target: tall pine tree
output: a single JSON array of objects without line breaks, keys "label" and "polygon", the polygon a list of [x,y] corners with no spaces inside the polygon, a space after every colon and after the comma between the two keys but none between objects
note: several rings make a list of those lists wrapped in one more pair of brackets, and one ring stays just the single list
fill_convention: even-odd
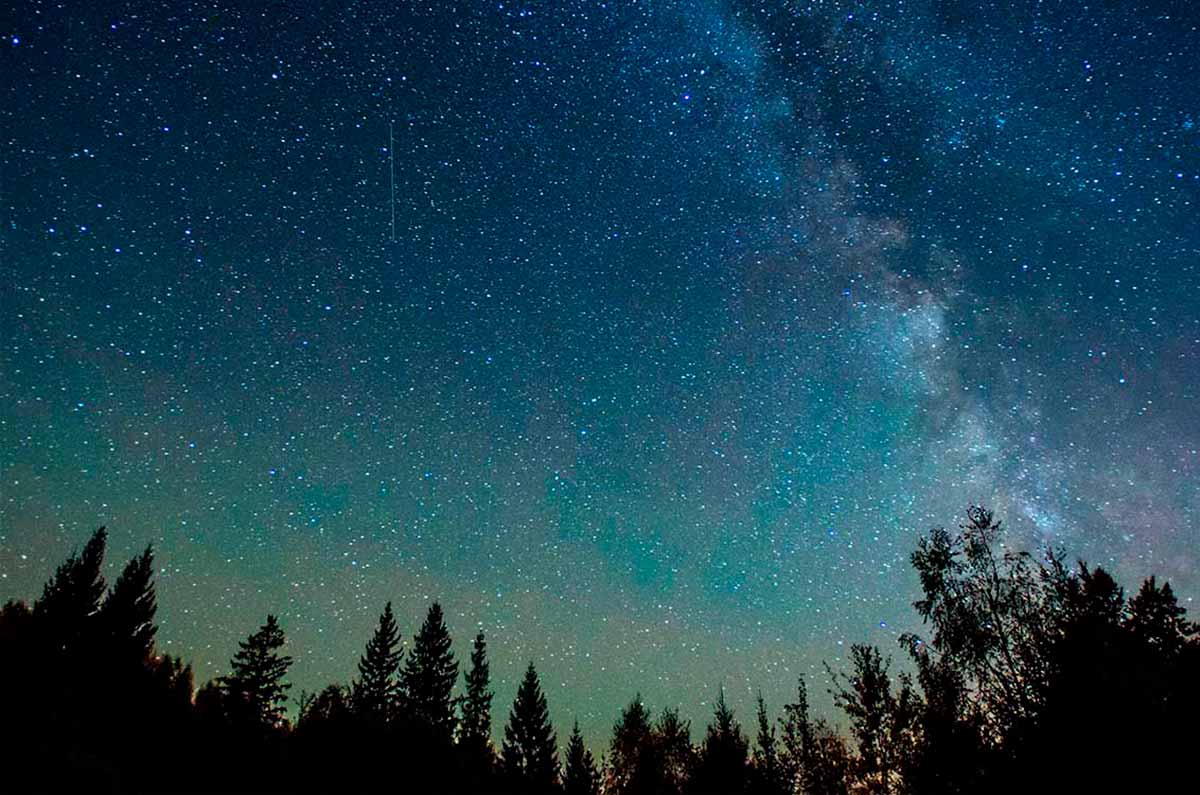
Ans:
[{"label": "tall pine tree", "polygon": [[506,782],[513,792],[525,795],[544,795],[555,792],[558,784],[558,765],[556,739],[549,717],[547,703],[541,688],[534,665],[530,663],[518,692],[506,727],[502,750],[502,763]]},{"label": "tall pine tree", "polygon": [[146,665],[152,656],[157,628],[154,622],[157,608],[156,593],[153,578],[153,550],[148,546],[141,555],[130,560],[104,600],[100,613],[107,639],[112,645],[112,651],[119,660]]},{"label": "tall pine tree", "polygon": [[696,775],[692,783],[692,791],[696,793],[712,793],[716,795],[736,795],[745,791],[747,783],[748,742],[735,718],[732,710],[727,706],[722,687],[715,707],[713,720],[707,728],[706,735],[700,749]]},{"label": "tall pine tree", "polygon": [[784,795],[791,792],[781,765],[775,729],[770,721],[761,691],[757,699],[757,715],[758,729],[753,760],[752,790],[757,795]]},{"label": "tall pine tree", "polygon": [[646,770],[652,766],[648,758],[652,739],[650,714],[638,692],[630,704],[624,709],[614,726],[610,749],[607,791],[621,795],[636,795],[654,790],[652,786],[646,786],[642,782],[657,781],[656,771]]},{"label": "tall pine tree", "polygon": [[227,697],[230,717],[239,723],[264,729],[285,728],[284,706],[287,691],[292,685],[283,681],[293,658],[278,653],[285,643],[285,636],[274,615],[268,615],[265,624],[245,641],[239,642],[239,650],[231,661],[232,673],[221,681]]},{"label": "tall pine tree", "polygon": [[577,720],[576,720],[567,748],[563,777],[563,795],[600,795],[600,778],[593,756],[584,744]]},{"label": "tall pine tree", "polygon": [[459,730],[459,746],[468,775],[476,789],[482,788],[494,765],[494,753],[491,743],[491,706],[493,695],[489,685],[489,665],[484,634],[480,631],[475,638],[468,671],[464,674],[466,693],[461,703],[461,718]]},{"label": "tall pine tree", "polygon": [[453,736],[456,722],[455,707],[452,691],[458,675],[458,665],[451,651],[451,639],[445,624],[440,603],[434,602],[429,609],[427,616],[415,638],[412,650],[405,661],[401,676],[401,706],[403,717],[415,731],[426,733],[437,742],[448,746]]},{"label": "tall pine tree", "polygon": [[33,615],[39,629],[57,654],[71,654],[81,651],[85,643],[95,640],[94,618],[99,614],[106,583],[101,573],[107,538],[106,527],[100,527],[87,542],[80,553],[72,555],[58,567],[53,577],[45,584],[41,598],[34,603]]},{"label": "tall pine tree", "polygon": [[355,715],[369,724],[378,726],[386,724],[393,718],[397,705],[400,686],[398,676],[403,651],[390,600],[385,606],[377,627],[358,664],[359,679],[353,684],[351,702]]}]

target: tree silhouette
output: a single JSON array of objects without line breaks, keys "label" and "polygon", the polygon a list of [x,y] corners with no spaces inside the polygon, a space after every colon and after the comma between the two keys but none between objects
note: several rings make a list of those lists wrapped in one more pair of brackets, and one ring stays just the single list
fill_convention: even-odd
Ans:
[{"label": "tree silhouette", "polygon": [[834,692],[835,701],[847,715],[858,746],[857,771],[860,785],[869,793],[893,793],[900,787],[900,772],[907,758],[911,755],[912,735],[916,718],[916,701],[909,678],[904,673],[900,677],[901,685],[899,695],[893,694],[888,673],[890,665],[873,646],[854,644],[851,649],[853,674],[836,676],[831,672],[831,678],[842,682]]},{"label": "tree silhouette", "polygon": [[901,638],[916,665],[918,684],[923,695],[920,703],[913,748],[904,763],[902,772],[906,791],[934,795],[981,791],[988,762],[979,727],[970,706],[964,675],[945,659],[931,654],[926,646],[910,634]]},{"label": "tree silhouette", "polygon": [[[835,703],[845,712],[856,752],[825,720],[811,718],[805,681],[774,727],[760,693],[753,757],[722,691],[699,747],[676,709],[664,709],[655,722],[638,695],[616,721],[603,783],[576,723],[568,743],[560,789],[555,736],[535,668],[529,665],[505,728],[500,773],[494,777],[488,651],[482,632],[476,636],[461,700],[452,697],[457,671],[440,607],[433,604],[405,660],[389,602],[361,659],[352,690],[335,684],[301,698],[298,724],[290,728],[283,712],[290,658],[282,654],[285,637],[274,616],[237,648],[230,674],[194,692],[191,666],[155,650],[156,591],[152,548],[129,561],[106,595],[102,568],[106,539],[103,527],[57,568],[32,607],[13,599],[0,608],[0,748],[20,764],[6,766],[4,784],[13,791],[145,791],[189,766],[194,771],[181,786],[201,791],[370,791],[394,787],[398,768],[409,791],[483,794],[505,788],[513,793],[605,795],[914,793],[1011,792],[1035,780],[1038,789],[1077,791],[1170,791],[1194,748],[1195,715],[1200,713],[1200,634],[1168,584],[1149,577],[1131,599],[1105,569],[1065,565],[1061,551],[1039,561],[1001,546],[1000,525],[985,509],[973,508],[957,536],[938,530],[921,541],[913,557],[924,595],[916,610],[933,628],[932,640],[901,636],[916,673],[889,676],[889,661],[874,647],[853,645],[849,674],[833,674]],[[404,696],[398,720],[386,721],[398,688]]]},{"label": "tree silhouette", "polygon": [[1200,632],[1200,626],[1186,620],[1186,610],[1179,605],[1169,583],[1157,587],[1156,577],[1152,576],[1144,581],[1138,592],[1129,603],[1129,612],[1126,625],[1134,637],[1148,647],[1156,650],[1167,656],[1178,654],[1190,640]]},{"label": "tree silhouette", "polygon": [[533,795],[555,792],[558,784],[558,764],[556,740],[549,718],[547,703],[541,688],[534,665],[530,663],[517,693],[504,734],[501,758],[506,783],[512,792]]},{"label": "tree silhouette", "polygon": [[278,653],[287,640],[274,615],[268,615],[265,624],[245,641],[239,642],[239,649],[231,661],[232,673],[221,681],[227,699],[226,708],[233,721],[268,730],[279,730],[287,727],[284,711],[286,692],[292,685],[283,681],[293,658]]},{"label": "tree silhouette", "polygon": [[997,551],[1003,527],[986,508],[971,507],[957,537],[937,528],[921,540],[911,558],[925,596],[913,604],[922,619],[932,624],[935,632],[929,646],[965,677],[976,715],[992,743],[997,744],[1027,721],[1035,718],[1043,702],[1049,670],[1046,625],[1048,591],[1043,573],[1036,568],[1027,552]]},{"label": "tree silhouette", "polygon": [[495,763],[495,753],[491,743],[491,706],[493,694],[490,688],[486,641],[483,633],[479,632],[475,638],[470,659],[470,669],[464,674],[466,693],[461,703],[461,718],[459,730],[459,747],[469,785],[476,790],[484,789],[490,779]]},{"label": "tree silhouette", "polygon": [[124,661],[145,664],[152,656],[157,628],[154,622],[157,609],[157,601],[153,575],[153,550],[148,545],[141,555],[130,560],[110,590],[100,610],[100,616],[108,642],[112,644],[111,651]]},{"label": "tree silhouette", "polygon": [[343,724],[352,711],[352,701],[351,692],[343,685],[332,683],[315,694],[302,694],[300,698],[298,719],[296,728],[297,732],[314,730]]},{"label": "tree silhouette", "polygon": [[83,644],[91,641],[94,634],[91,622],[99,613],[106,583],[101,573],[107,538],[106,527],[100,527],[91,537],[80,553],[72,555],[58,567],[53,577],[45,584],[42,596],[34,603],[33,614],[43,635],[58,653],[71,655],[82,651]]},{"label": "tree silhouette", "polygon": [[696,773],[692,781],[691,791],[695,793],[711,793],[715,795],[734,795],[745,791],[748,783],[748,742],[727,703],[722,688],[719,692],[712,720],[707,727],[705,737],[700,748]]},{"label": "tree silhouette", "polygon": [[653,791],[649,785],[641,783],[658,777],[648,775],[646,754],[651,741],[650,715],[642,702],[640,692],[623,711],[614,726],[610,750],[608,781],[605,791],[620,795],[636,795]]},{"label": "tree silhouette", "polygon": [[784,715],[781,719],[781,740],[780,765],[783,779],[788,783],[788,792],[798,791],[810,795],[844,795],[848,790],[849,755],[843,740],[823,719],[813,720],[810,715],[806,683],[803,678],[798,680],[796,701],[784,706]]},{"label": "tree silhouette", "polygon": [[585,747],[578,723],[576,720],[568,743],[563,776],[563,795],[600,795],[600,778],[595,761],[590,751]]},{"label": "tree silhouette", "polygon": [[751,791],[756,795],[790,795],[791,783],[780,763],[779,746],[775,729],[770,720],[763,697],[760,690],[756,702],[757,710],[756,715],[758,727],[754,752],[751,785]]},{"label": "tree silhouette", "polygon": [[678,709],[664,708],[652,729],[645,767],[647,774],[646,781],[654,786],[653,791],[667,795],[678,795],[686,790],[697,763],[697,757],[690,738],[690,723],[680,719]]},{"label": "tree silhouette", "polygon": [[401,710],[412,731],[427,734],[433,742],[449,747],[456,724],[455,706],[452,691],[458,675],[458,666],[451,651],[451,639],[445,624],[442,609],[439,603],[435,602],[429,608],[426,618],[414,639],[413,647],[404,663],[401,675]]},{"label": "tree silhouette", "polygon": [[786,791],[790,793],[798,786],[813,744],[812,724],[810,718],[806,683],[802,677],[798,680],[797,701],[784,706],[783,716],[779,719],[781,730],[779,759],[780,777],[786,784]]},{"label": "tree silhouette", "polygon": [[397,706],[400,688],[398,674],[403,651],[390,600],[385,606],[375,631],[358,663],[359,678],[352,686],[350,704],[356,716],[370,725],[381,726],[389,722],[394,716]]}]

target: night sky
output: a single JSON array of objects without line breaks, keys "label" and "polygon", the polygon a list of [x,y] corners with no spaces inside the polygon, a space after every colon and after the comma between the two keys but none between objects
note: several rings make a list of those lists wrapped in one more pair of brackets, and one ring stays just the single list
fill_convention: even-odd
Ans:
[{"label": "night sky", "polygon": [[721,684],[745,721],[758,688],[777,710],[806,673],[819,710],[827,710],[822,660],[841,668],[851,642],[872,642],[898,657],[897,634],[916,627],[909,554],[922,531],[958,522],[970,502],[995,508],[1022,547],[1052,544],[1113,570],[1129,588],[1151,572],[1168,578],[1195,615],[1200,581],[1200,14],[1192,3],[909,2],[487,2],[61,3],[30,0],[0,11],[0,205],[0,597],[35,598],[55,565],[102,523],[111,529],[109,574],[149,541],[159,556],[160,648],[194,660],[199,681],[224,672],[237,643],[276,611],[289,637],[294,693],[349,679],[386,599],[410,639],[431,599],[443,601],[460,660],[478,626],[490,639],[500,725],[527,662],[538,665],[560,735],[577,716],[592,746],[605,744],[619,709],[639,689],[652,709],[677,705],[698,731]]}]

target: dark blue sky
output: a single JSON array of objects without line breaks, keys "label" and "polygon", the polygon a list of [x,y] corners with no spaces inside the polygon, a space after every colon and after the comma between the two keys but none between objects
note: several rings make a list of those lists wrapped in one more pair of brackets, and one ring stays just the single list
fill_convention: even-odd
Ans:
[{"label": "dark blue sky", "polygon": [[[894,654],[917,591],[906,560],[920,532],[956,523],[969,502],[996,508],[1022,547],[1056,544],[1133,582],[1153,572],[1170,579],[1187,606],[1200,594],[1200,128],[1200,14],[1189,2],[1137,4],[910,2],[53,3],[31,1],[1,16],[3,249],[0,261],[0,573],[6,595],[33,597],[56,563],[104,522],[117,558],[153,541],[159,554],[162,642],[212,677],[269,610],[281,614],[299,688],[348,679],[385,599],[410,636],[430,599],[442,599],[461,654],[478,625],[491,639],[501,716],[529,659],[539,666],[557,725],[577,717],[595,745],[634,692],[700,720],[722,682],[744,717],[758,688],[774,706],[854,642],[875,642]],[[392,242],[389,159],[394,155],[396,239]]]}]

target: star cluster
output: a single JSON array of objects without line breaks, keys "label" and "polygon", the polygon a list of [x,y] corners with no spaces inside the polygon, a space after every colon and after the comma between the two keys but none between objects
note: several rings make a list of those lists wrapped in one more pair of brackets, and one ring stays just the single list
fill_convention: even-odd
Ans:
[{"label": "star cluster", "polygon": [[856,641],[897,653],[895,634],[915,627],[908,556],[920,532],[956,521],[969,502],[995,507],[1022,546],[1059,545],[1132,581],[1155,572],[1170,579],[1186,606],[1200,593],[1200,104],[1200,16],[1190,3],[1133,4],[684,0],[678,2],[30,3],[7,14],[2,25],[3,250],[0,256],[0,578],[7,596],[33,596],[56,562],[102,523],[119,558],[152,541],[160,563],[161,642],[212,677],[269,610],[281,614],[300,688],[347,679],[386,599],[410,636],[430,600],[442,600],[462,658],[477,626],[489,634],[500,713],[530,659],[539,665],[557,726],[576,718],[596,743],[634,692],[700,721],[722,682],[744,715],[758,689],[780,705],[801,673],[818,676]]}]

